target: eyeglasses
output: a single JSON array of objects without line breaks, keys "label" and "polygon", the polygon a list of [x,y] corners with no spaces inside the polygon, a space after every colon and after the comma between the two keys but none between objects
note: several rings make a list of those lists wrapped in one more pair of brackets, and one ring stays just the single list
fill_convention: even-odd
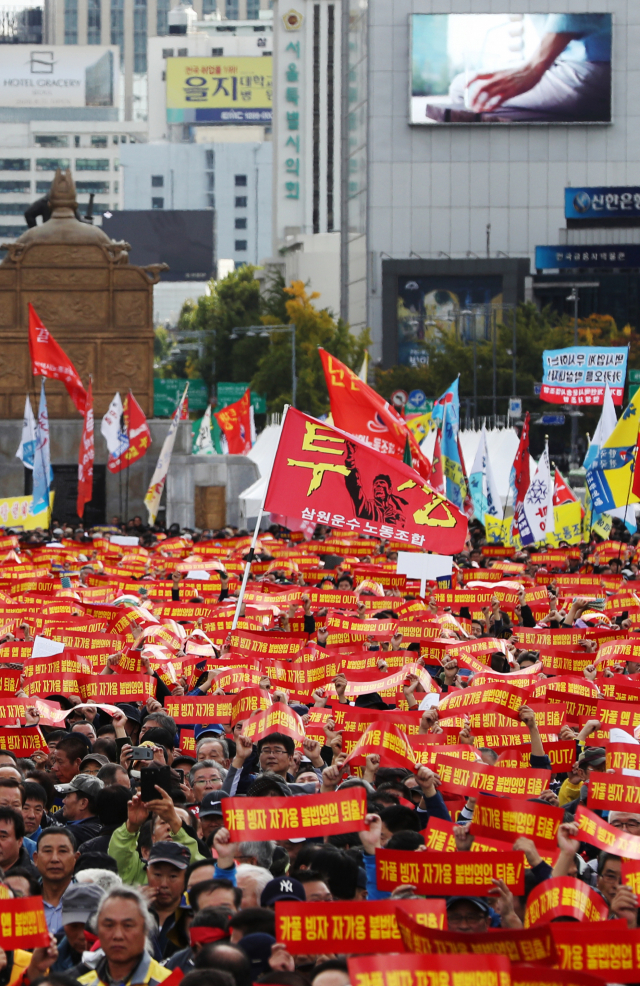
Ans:
[{"label": "eyeglasses", "polygon": [[625,830],[631,832],[637,832],[640,828],[640,821],[633,819],[628,820],[616,820],[611,823],[612,827],[621,830]]},{"label": "eyeglasses", "polygon": [[287,751],[282,748],[277,748],[263,747],[260,752],[260,755],[264,754],[287,755]]}]

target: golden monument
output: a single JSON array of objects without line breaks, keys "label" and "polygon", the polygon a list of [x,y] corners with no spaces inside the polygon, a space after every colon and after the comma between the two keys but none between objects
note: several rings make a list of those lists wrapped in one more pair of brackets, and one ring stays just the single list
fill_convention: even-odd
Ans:
[{"label": "golden monument", "polygon": [[[34,395],[40,386],[31,374],[28,341],[28,302],[73,362],[86,388],[92,375],[95,416],[102,417],[117,390],[123,395],[131,389],[147,416],[153,415],[153,285],[158,282],[163,263],[140,267],[128,264],[129,243],[113,241],[99,228],[78,220],[75,184],[70,172],[57,171],[50,192],[51,219],[24,232],[15,243],[2,246],[9,251],[0,265],[0,419],[22,419],[26,391]],[[61,382],[47,380],[48,415],[52,418],[78,418],[78,414]]]}]

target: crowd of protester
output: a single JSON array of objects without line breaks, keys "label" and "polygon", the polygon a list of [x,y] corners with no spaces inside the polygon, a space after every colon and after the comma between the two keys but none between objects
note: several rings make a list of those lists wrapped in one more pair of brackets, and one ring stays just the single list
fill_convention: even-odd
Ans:
[{"label": "crowd of protester", "polygon": [[[191,676],[178,674],[169,683],[145,648],[141,622],[134,620],[99,674],[114,673],[123,651],[140,653],[144,672],[155,680],[155,695],[146,702],[119,702],[111,713],[74,695],[42,694],[69,714],[59,726],[44,725],[33,708],[20,725],[38,726],[47,746],[23,757],[0,740],[0,890],[5,898],[42,897],[51,944],[25,952],[0,949],[0,986],[157,986],[179,968],[185,986],[348,986],[350,975],[345,953],[291,954],[277,935],[275,909],[279,901],[318,903],[420,898],[415,886],[400,883],[392,892],[377,887],[376,849],[426,852],[430,819],[451,823],[457,852],[473,852],[474,798],[446,799],[437,768],[393,765],[382,752],[368,754],[361,768],[345,767],[344,735],[333,715],[301,742],[276,729],[255,743],[243,733],[247,721],[178,724],[164,708],[171,697],[225,694],[216,683],[232,645],[211,635],[212,653]],[[601,701],[603,682],[625,676],[632,687],[640,660],[595,665],[604,630],[631,641],[638,625],[633,605],[615,606],[615,595],[632,593],[638,574],[636,537],[616,523],[617,556],[591,539],[568,564],[536,563],[531,550],[514,549],[501,560],[487,555],[482,527],[472,522],[465,552],[454,558],[454,573],[477,569],[479,578],[506,563],[504,579],[518,582],[518,604],[505,610],[496,597],[479,611],[464,605],[456,611],[436,599],[437,585],[415,612],[405,608],[418,597],[415,585],[396,589],[354,571],[360,565],[391,571],[400,546],[371,539],[369,551],[340,552],[328,528],[316,528],[313,544],[329,539],[327,550],[315,552],[316,568],[292,561],[305,545],[277,526],[261,539],[255,557],[261,568],[248,587],[266,582],[301,591],[298,599],[282,605],[262,632],[301,633],[320,653],[332,653],[328,608],[311,602],[308,589],[338,590],[351,600],[341,611],[366,622],[415,618],[440,623],[439,641],[495,640],[505,642],[487,657],[487,671],[508,678],[538,667],[540,652],[517,639],[523,629],[580,629],[584,635],[574,649],[594,658],[580,674]],[[149,529],[137,518],[89,533],[53,522],[52,530],[21,533],[0,550],[0,596],[5,600],[43,601],[41,588],[12,594],[4,578],[15,579],[18,563],[43,571],[37,553],[50,551],[49,576],[56,585],[52,598],[72,601],[70,624],[82,615],[92,587],[104,586],[103,600],[130,612],[157,608],[154,586],[170,583],[171,601],[233,614],[249,540],[244,530],[192,531]],[[550,783],[535,801],[565,810],[552,860],[529,837],[519,836],[510,847],[527,858],[523,895],[514,895],[500,879],[489,896],[450,896],[446,901],[446,929],[476,933],[525,928],[527,899],[544,882],[572,876],[596,892],[611,919],[622,919],[630,930],[638,926],[638,898],[622,874],[622,858],[582,841],[575,814],[587,800],[592,779],[607,770],[607,745],[593,745],[592,734],[603,735],[600,719],[562,724],[556,739],[576,744],[574,761],[563,773],[552,770],[548,742],[525,701],[517,713],[530,742],[529,770],[551,770]],[[423,641],[414,643],[396,629],[354,644],[353,651],[378,651],[377,670],[381,676],[393,672],[384,655],[404,651],[407,662],[427,671],[437,687],[435,700],[417,673],[408,674],[394,700],[377,692],[350,694],[348,673],[341,672],[302,699],[265,675],[259,685],[273,701],[285,704],[307,725],[314,709],[420,710],[419,737],[443,735],[437,699],[473,685],[478,675],[459,658],[430,661]],[[366,827],[350,833],[234,842],[223,815],[224,799],[327,796],[354,787],[366,791]],[[189,559],[207,543],[229,548],[207,574],[214,592],[189,588]],[[2,616],[1,666],[16,669],[2,647],[50,635],[47,627]],[[560,574],[620,578],[619,587],[595,595],[562,589]],[[612,806],[596,813],[619,831],[640,837],[640,814]],[[471,725],[461,725],[453,748],[474,748],[483,763],[494,766],[503,749],[477,745]],[[168,768],[166,787],[143,801],[144,771],[153,765]],[[128,547],[104,548],[113,533],[139,537],[138,565],[127,571]],[[182,657],[196,629],[209,634],[206,615],[177,620],[183,628]],[[543,615],[528,603],[527,594],[545,572],[548,598]],[[114,572],[113,550],[129,583],[124,591]],[[21,665],[19,697],[27,695],[28,669]],[[182,733],[193,730],[195,749],[185,753]],[[540,667],[535,682],[553,676]],[[153,759],[137,759],[143,747]]]}]

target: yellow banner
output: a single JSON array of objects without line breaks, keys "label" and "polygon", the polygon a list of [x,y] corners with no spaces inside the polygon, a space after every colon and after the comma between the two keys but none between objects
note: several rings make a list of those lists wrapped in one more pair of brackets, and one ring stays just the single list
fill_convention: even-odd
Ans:
[{"label": "yellow banner", "polygon": [[231,122],[260,122],[271,118],[272,100],[272,57],[190,57],[170,58],[166,60],[166,93],[168,122],[179,122],[183,120]]},{"label": "yellow banner", "polygon": [[559,546],[561,541],[570,544],[580,544],[582,539],[582,523],[581,504],[577,502],[570,502],[554,507],[555,533],[547,533],[547,543],[553,546]]},{"label": "yellow banner", "polygon": [[44,510],[34,515],[32,511],[33,496],[12,497],[0,499],[0,526],[19,527],[25,530],[33,530],[39,527],[46,529],[49,525],[49,521],[54,499],[54,493],[50,492],[49,510]]}]

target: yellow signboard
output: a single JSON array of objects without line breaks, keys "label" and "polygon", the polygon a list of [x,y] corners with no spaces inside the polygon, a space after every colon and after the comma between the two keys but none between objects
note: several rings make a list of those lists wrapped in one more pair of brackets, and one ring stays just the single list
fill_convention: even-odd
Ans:
[{"label": "yellow signboard", "polygon": [[25,530],[33,530],[39,527],[45,528],[49,527],[49,521],[55,493],[51,492],[49,509],[34,515],[32,511],[33,499],[31,495],[27,496],[4,498],[0,498],[0,526],[21,528]]},{"label": "yellow signboard", "polygon": [[258,57],[190,57],[170,58],[166,59],[166,80],[167,122],[172,123],[270,123],[272,119],[272,58],[268,56]]}]

